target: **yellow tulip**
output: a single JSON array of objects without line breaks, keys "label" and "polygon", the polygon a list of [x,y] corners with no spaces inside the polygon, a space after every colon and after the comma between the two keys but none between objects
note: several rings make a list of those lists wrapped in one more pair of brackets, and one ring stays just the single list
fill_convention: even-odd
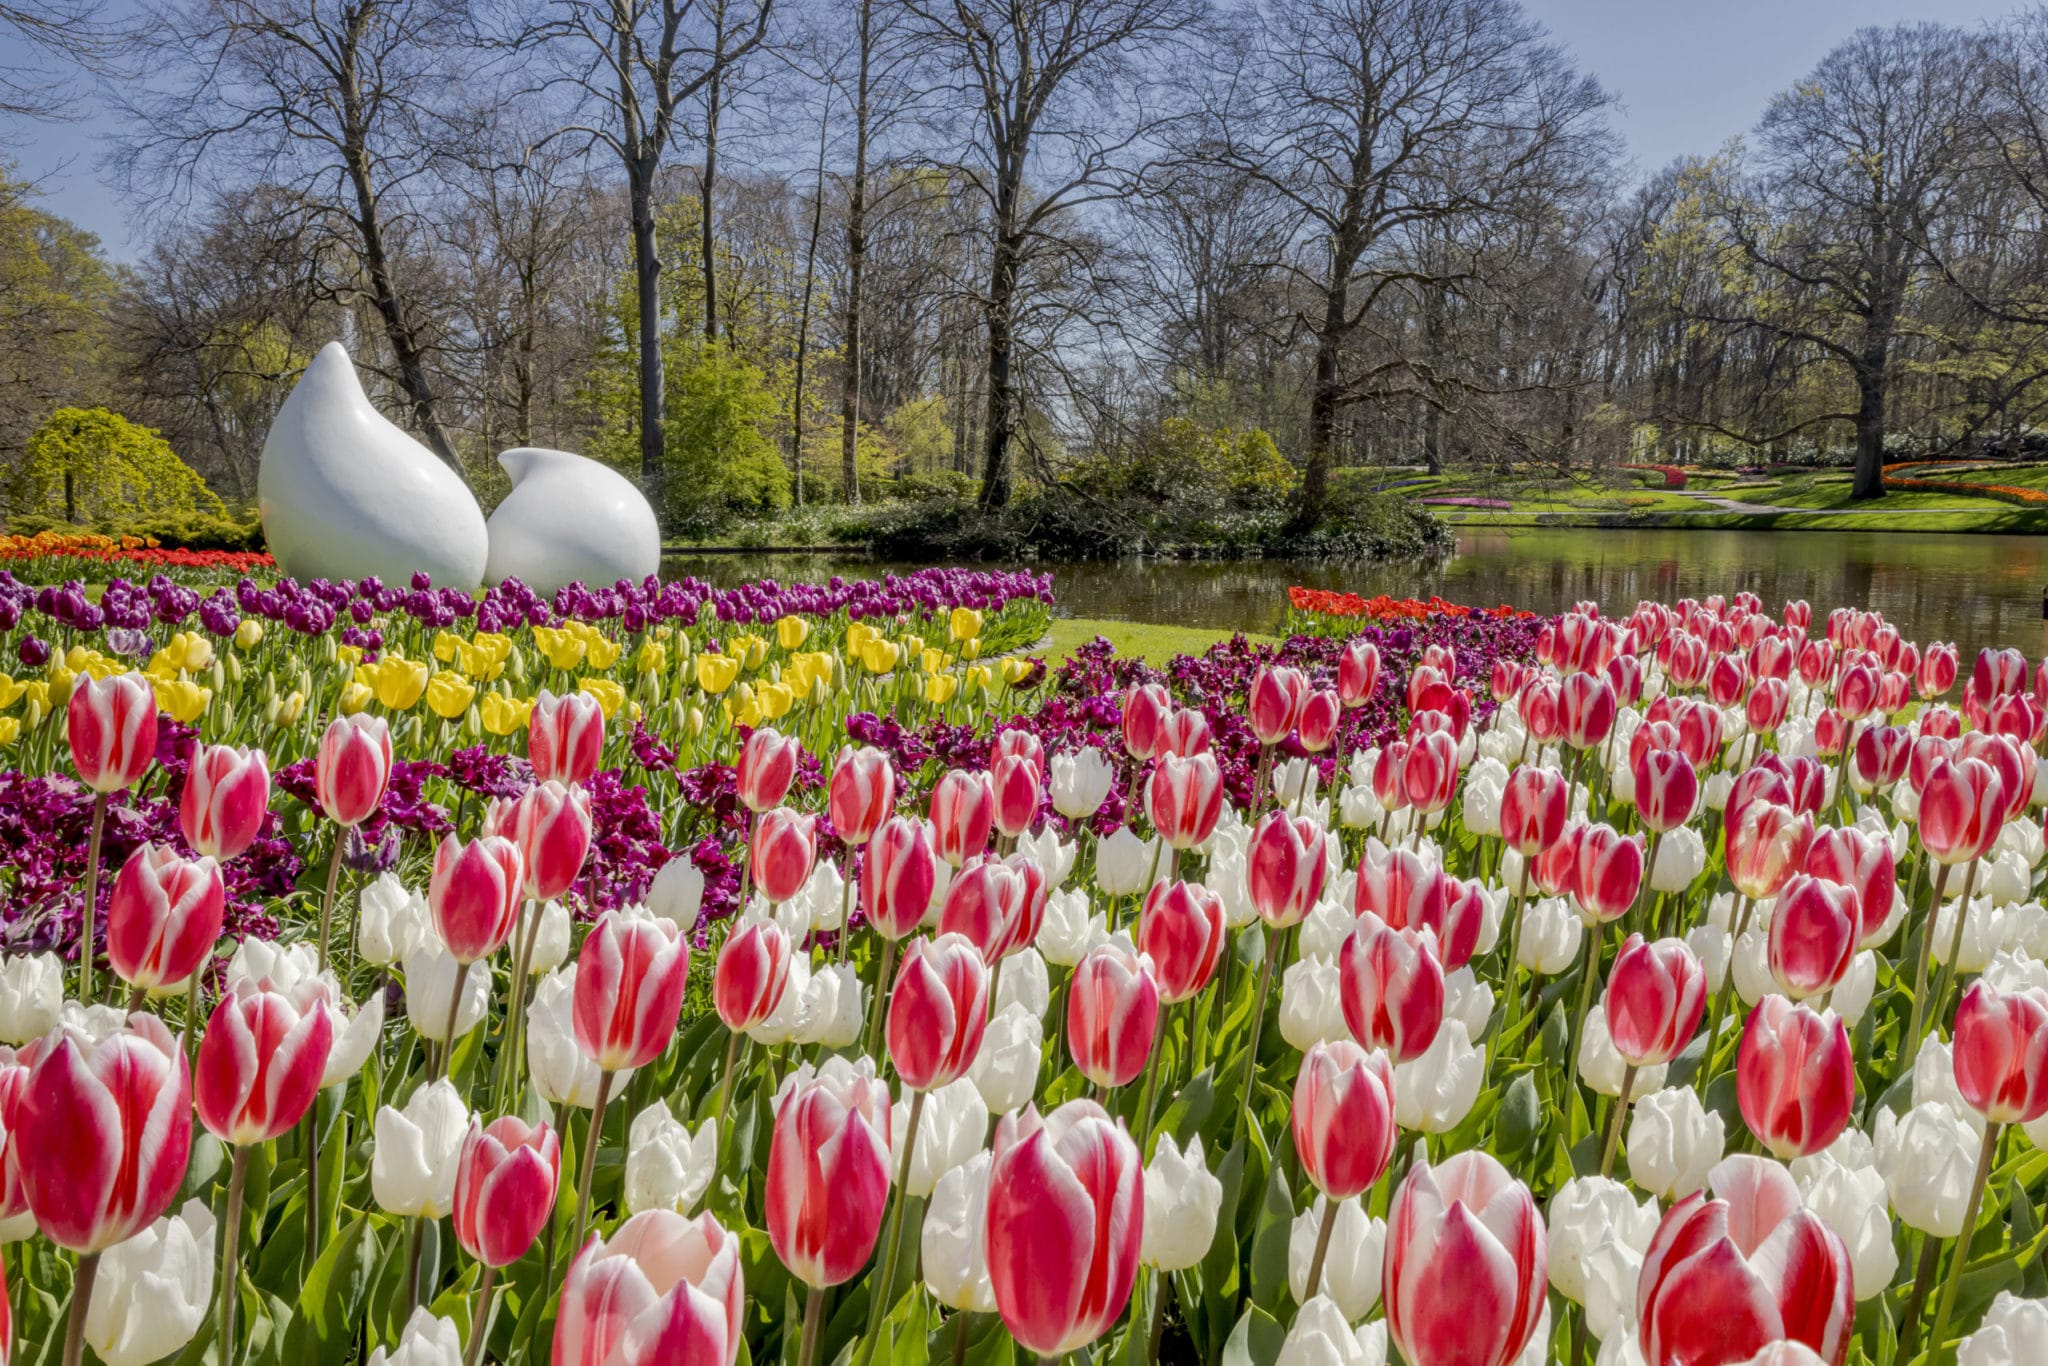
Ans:
[{"label": "yellow tulip", "polygon": [[809,624],[802,616],[792,614],[781,617],[775,624],[778,640],[784,651],[797,651],[804,643],[809,633]]},{"label": "yellow tulip", "polygon": [[354,667],[359,665],[363,654],[362,647],[351,645],[338,645],[335,651],[336,657],[339,662]]},{"label": "yellow tulip", "polygon": [[938,674],[927,678],[923,682],[923,697],[929,703],[936,706],[942,706],[951,701],[957,693],[960,681],[957,675],[949,674]]},{"label": "yellow tulip", "polygon": [[38,707],[46,714],[51,710],[51,699],[52,691],[51,684],[44,680],[27,680],[22,685],[22,693],[30,705]]},{"label": "yellow tulip", "polygon": [[546,627],[535,627],[533,632],[536,646],[552,667],[564,670],[572,669],[583,660],[588,648],[587,641],[566,630]]},{"label": "yellow tulip", "polygon": [[1001,673],[1005,682],[1015,686],[1021,684],[1033,671],[1033,663],[1030,659],[1018,656],[1010,656],[1001,661]]},{"label": "yellow tulip", "polygon": [[492,735],[506,736],[525,728],[529,724],[534,700],[516,698],[502,693],[492,692],[484,695],[480,704],[480,719],[485,730]]},{"label": "yellow tulip", "polygon": [[906,634],[902,640],[902,648],[906,655],[916,655],[921,654],[925,647],[925,642],[921,636],[916,634]]},{"label": "yellow tulip", "polygon": [[893,643],[875,636],[866,641],[860,655],[861,663],[872,673],[879,674],[886,673],[895,668],[899,648]]},{"label": "yellow tulip", "polygon": [[167,662],[174,670],[195,673],[208,669],[214,661],[215,653],[209,639],[195,632],[186,631],[173,634],[157,657]]},{"label": "yellow tulip", "polygon": [[740,700],[739,705],[735,707],[733,699],[728,698],[723,705],[729,722],[752,729],[758,727],[763,719],[760,709],[754,698],[749,696]]},{"label": "yellow tulip", "polygon": [[955,606],[949,616],[949,626],[952,639],[957,642],[971,641],[979,637],[983,624],[982,612],[963,606]]},{"label": "yellow tulip", "polygon": [[8,716],[0,718],[0,747],[11,745],[18,740],[21,729],[21,722],[19,718]]},{"label": "yellow tulip", "polygon": [[610,721],[625,701],[625,694],[622,686],[608,677],[586,676],[579,680],[579,690],[590,695],[596,699],[605,718]]},{"label": "yellow tulip", "polygon": [[482,681],[495,680],[503,671],[513,652],[514,644],[512,638],[502,633],[480,632],[473,639],[465,656],[471,664],[463,671]]},{"label": "yellow tulip", "polygon": [[307,696],[303,691],[295,690],[282,701],[277,710],[276,721],[278,725],[288,727],[297,723],[304,711]]},{"label": "yellow tulip", "polygon": [[635,672],[642,676],[661,673],[666,668],[667,654],[666,646],[659,639],[649,638],[642,642],[634,657]]},{"label": "yellow tulip", "polygon": [[251,617],[240,621],[234,633],[234,642],[237,647],[245,651],[253,650],[264,639],[264,627],[261,620]]},{"label": "yellow tulip", "polygon": [[446,629],[437,632],[433,642],[432,650],[435,658],[444,663],[453,663],[458,652],[464,649],[466,643],[458,636]]},{"label": "yellow tulip", "polygon": [[9,675],[0,673],[0,710],[4,710],[14,705],[26,692],[26,685],[18,682]]},{"label": "yellow tulip", "polygon": [[845,653],[850,657],[859,657],[867,641],[879,633],[863,620],[854,620],[849,622],[845,638]]},{"label": "yellow tulip", "polygon": [[156,697],[160,709],[182,724],[192,724],[206,711],[213,698],[212,691],[185,678],[178,678],[156,687]]},{"label": "yellow tulip", "polygon": [[787,714],[795,702],[795,691],[785,682],[764,682],[756,689],[755,698],[760,711],[768,720],[776,720]]},{"label": "yellow tulip", "polygon": [[965,676],[967,685],[972,689],[978,690],[984,694],[991,694],[995,691],[992,671],[985,665],[976,664],[968,669]]},{"label": "yellow tulip", "polygon": [[435,674],[426,686],[426,698],[431,709],[442,718],[452,720],[464,714],[476,695],[476,686],[454,670],[444,670]]},{"label": "yellow tulip", "polygon": [[52,710],[66,706],[80,674],[53,661],[48,670],[45,701]]},{"label": "yellow tulip", "polygon": [[338,711],[344,715],[351,715],[365,710],[375,698],[374,688],[361,681],[353,681],[343,689],[338,701]]},{"label": "yellow tulip", "polygon": [[589,640],[586,647],[586,662],[590,667],[601,670],[608,670],[619,660],[623,647],[617,642],[601,637],[596,637]]},{"label": "yellow tulip", "polygon": [[707,693],[715,696],[725,691],[737,679],[740,662],[731,655],[703,653],[696,656],[695,669],[697,685]]},{"label": "yellow tulip", "polygon": [[948,668],[952,662],[952,657],[934,647],[926,647],[921,656],[921,664],[927,674],[936,675]]},{"label": "yellow tulip", "polygon": [[378,701],[392,711],[407,711],[422,699],[429,679],[429,671],[426,665],[393,654],[386,656],[375,665],[372,686]]}]

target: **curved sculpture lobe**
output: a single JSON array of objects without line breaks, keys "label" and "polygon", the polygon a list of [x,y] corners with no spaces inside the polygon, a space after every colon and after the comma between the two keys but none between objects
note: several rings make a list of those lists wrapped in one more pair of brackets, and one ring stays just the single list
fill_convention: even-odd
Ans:
[{"label": "curved sculpture lobe", "polygon": [[609,466],[583,456],[548,448],[522,447],[504,451],[498,458],[515,487],[489,518],[489,555],[484,579],[493,584],[515,577],[538,593],[549,594],[570,582],[609,586],[621,579],[638,580],[658,571],[661,533],[654,511],[636,485]]}]

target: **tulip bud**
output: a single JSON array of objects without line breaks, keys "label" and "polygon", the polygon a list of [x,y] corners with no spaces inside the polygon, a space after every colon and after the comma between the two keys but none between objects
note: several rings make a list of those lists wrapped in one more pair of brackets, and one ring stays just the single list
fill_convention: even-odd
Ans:
[{"label": "tulip bud", "polygon": [[519,847],[523,871],[521,890],[526,899],[545,902],[561,897],[573,888],[588,856],[594,829],[589,791],[550,780],[530,787],[498,813],[489,832],[510,840]]},{"label": "tulip bud", "polygon": [[[1418,1163],[1399,1188],[1389,1209],[1383,1293],[1390,1336],[1409,1366],[1509,1366],[1535,1334],[1546,1300],[1547,1236],[1533,1197],[1491,1154],[1473,1150],[1457,1153],[1440,1164]],[[1446,1286],[1484,1286],[1484,1294],[1444,1294]]]},{"label": "tulip bud", "polygon": [[814,818],[785,807],[776,807],[760,814],[755,823],[749,847],[750,867],[754,883],[771,903],[783,903],[796,896],[810,876],[816,852]]},{"label": "tulip bud", "polygon": [[1152,961],[1162,1003],[1171,1005],[1198,995],[1215,974],[1225,944],[1226,926],[1222,897],[1200,884],[1175,881],[1157,884],[1146,896],[1138,928],[1138,949]]},{"label": "tulip bud", "polygon": [[147,676],[131,672],[104,678],[82,676],[71,690],[66,706],[67,737],[73,762],[84,784],[102,795],[134,786],[154,761],[158,728],[158,705]]},{"label": "tulip bud", "polygon": [[714,969],[712,989],[714,1005],[727,1028],[735,1033],[751,1029],[767,1019],[778,1007],[789,984],[791,948],[789,935],[773,922],[753,922],[736,928],[722,944]]},{"label": "tulip bud", "polygon": [[920,938],[909,941],[890,996],[886,1026],[889,1052],[906,1089],[931,1092],[967,1074],[980,1050],[988,1019],[988,966],[979,951],[963,935],[943,934],[935,940]]},{"label": "tulip bud", "polygon": [[316,757],[315,778],[316,798],[323,814],[343,828],[355,827],[374,813],[382,799],[394,758],[388,726],[382,718],[360,712],[335,719],[323,734]]},{"label": "tulip bud", "polygon": [[1073,971],[1068,989],[1067,1038],[1077,1069],[1099,1087],[1118,1087],[1129,1084],[1141,1072],[1150,1056],[1158,1022],[1160,996],[1149,959],[1112,943],[1093,949]]},{"label": "tulip bud", "polygon": [[560,1144],[554,1132],[545,1121],[530,1127],[516,1116],[505,1115],[484,1126],[472,1119],[458,1161],[452,1214],[457,1241],[471,1257],[490,1267],[503,1268],[522,1257],[534,1244],[553,1211],[560,1174]]},{"label": "tulip bud", "polygon": [[1623,836],[1604,823],[1585,827],[1578,843],[1573,892],[1583,912],[1597,922],[1605,923],[1618,919],[1629,911],[1639,895],[1644,873],[1643,846],[1636,837]]},{"label": "tulip bud", "polygon": [[1354,637],[1340,653],[1338,661],[1338,687],[1340,698],[1347,709],[1365,706],[1377,691],[1381,668],[1381,655],[1376,645],[1363,637]]},{"label": "tulip bud", "polygon": [[1339,957],[1339,981],[1343,1015],[1353,1038],[1369,1049],[1385,1049],[1393,1062],[1406,1062],[1427,1052],[1442,1022],[1445,998],[1444,974],[1435,949],[1434,935],[1428,930],[1392,929],[1369,911],[1358,918],[1357,927],[1344,942]]},{"label": "tulip bud", "polygon": [[1274,745],[1285,739],[1298,725],[1310,691],[1307,678],[1298,670],[1284,666],[1264,666],[1254,677],[1247,696],[1248,719],[1255,735],[1262,745]]},{"label": "tulip bud", "polygon": [[1632,763],[1635,799],[1639,815],[1646,829],[1665,834],[1686,824],[1698,803],[1699,784],[1696,771],[1685,754],[1675,749],[1647,749]]},{"label": "tulip bud", "polygon": [[600,762],[604,739],[604,715],[598,699],[581,691],[559,697],[543,688],[537,695],[529,717],[526,740],[527,754],[537,783],[557,782],[572,786],[588,782]]},{"label": "tulip bud", "polygon": [[1369,1051],[1348,1040],[1316,1044],[1304,1055],[1295,1084],[1291,1122],[1294,1142],[1305,1172],[1324,1195],[1337,1201],[1352,1198],[1371,1188],[1390,1164],[1397,1136],[1393,1070],[1385,1052]]},{"label": "tulip bud", "polygon": [[1828,1146],[1847,1126],[1855,1107],[1855,1058],[1842,1022],[1831,1010],[1819,1013],[1773,994],[1756,1005],[1745,1028],[1738,1055],[1737,1098],[1745,1122],[1761,1142],[1781,1159],[1809,1154]]},{"label": "tulip bud", "polygon": [[525,871],[523,857],[517,844],[500,836],[484,835],[466,845],[451,832],[437,849],[427,897],[442,942],[458,963],[471,963],[490,957],[505,943],[517,919]]},{"label": "tulip bud", "polygon": [[990,772],[989,785],[993,793],[993,822],[996,828],[1013,840],[1027,832],[1036,821],[1043,791],[1041,770],[1031,757],[1026,755],[1008,755],[998,759]]},{"label": "tulip bud", "polygon": [[1320,898],[1327,871],[1326,834],[1308,818],[1292,818],[1277,809],[1265,815],[1254,830],[1247,848],[1247,883],[1252,903],[1262,920],[1277,930],[1299,923]]},{"label": "tulip bud", "polygon": [[573,1002],[574,1037],[582,1050],[604,1073],[642,1067],[659,1057],[675,1032],[685,994],[689,961],[688,944],[669,921],[651,917],[631,919],[616,911],[606,913],[583,943],[577,962]]},{"label": "tulip bud", "polygon": [[868,843],[894,809],[895,776],[887,754],[870,746],[842,747],[835,762],[828,793],[828,810],[834,831],[846,843],[857,846]]},{"label": "tulip bud", "polygon": [[987,848],[995,817],[995,796],[985,773],[954,769],[942,776],[930,797],[930,815],[936,853],[951,866],[957,869]]},{"label": "tulip bud", "polygon": [[1569,785],[1562,774],[1539,766],[1525,765],[1511,774],[1502,793],[1500,812],[1500,832],[1506,846],[1527,858],[1545,851],[1561,838],[1567,821]]},{"label": "tulip bud", "polygon": [[266,814],[271,780],[263,752],[200,744],[195,750],[180,799],[180,827],[188,845],[197,853],[222,860],[234,858],[248,848],[259,833]]},{"label": "tulip bud", "polygon": [[1795,874],[1779,892],[1769,928],[1768,946],[1771,971],[1780,987],[1796,1001],[1831,991],[1846,976],[1859,944],[1860,916],[1855,890],[1804,874]]},{"label": "tulip bud", "polygon": [[938,862],[927,827],[915,818],[897,816],[884,820],[871,839],[860,872],[861,903],[870,923],[886,938],[901,939],[921,924],[931,902],[936,884]]},{"label": "tulip bud", "polygon": [[220,872],[212,857],[184,860],[167,847],[144,843],[127,859],[114,881],[107,914],[106,947],[110,964],[126,984],[147,990],[186,981],[211,960],[224,917],[225,895]]},{"label": "tulip bud", "polygon": [[888,1090],[866,1067],[835,1058],[807,1079],[799,1078],[778,1101],[767,1169],[764,1176],[766,1220],[773,1250],[795,1278],[812,1287],[827,1287],[848,1281],[865,1266],[876,1243],[890,1187],[889,1154],[891,1125]]},{"label": "tulip bud", "polygon": [[793,738],[785,737],[772,727],[764,726],[750,732],[741,747],[737,765],[737,786],[742,803],[758,815],[782,804],[794,777],[801,744]]}]

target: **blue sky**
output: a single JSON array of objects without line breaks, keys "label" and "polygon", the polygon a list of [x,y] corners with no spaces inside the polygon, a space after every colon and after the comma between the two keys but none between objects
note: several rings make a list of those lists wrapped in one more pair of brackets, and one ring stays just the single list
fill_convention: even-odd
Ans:
[{"label": "blue sky", "polygon": [[[1685,153],[1707,152],[1752,126],[1768,98],[1809,69],[1835,44],[1860,25],[1936,19],[1967,25],[2012,11],[2014,0],[1523,0],[1529,10],[1622,100],[1615,119],[1640,170],[1652,170]],[[27,125],[0,119],[0,155],[12,159],[20,172],[41,182],[46,206],[99,234],[116,257],[133,257],[143,244],[130,237],[128,214],[94,163],[111,122],[98,113],[67,124]],[[111,0],[110,13],[125,9],[130,0]]]}]

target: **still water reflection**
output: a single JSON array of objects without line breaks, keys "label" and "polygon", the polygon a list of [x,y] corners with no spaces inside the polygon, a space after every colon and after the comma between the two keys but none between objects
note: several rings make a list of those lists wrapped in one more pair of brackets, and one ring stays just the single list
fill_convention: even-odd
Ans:
[{"label": "still water reflection", "polygon": [[[2048,537],[1805,531],[1793,533],[1668,530],[1517,529],[1461,531],[1457,554],[1439,564],[1378,566],[1137,562],[1053,566],[1058,608],[1067,615],[1270,632],[1280,626],[1289,584],[1401,596],[1439,596],[1474,605],[1510,604],[1551,613],[1582,599],[1595,599],[1611,610],[1624,610],[1640,599],[1754,591],[1773,609],[1788,598],[1806,598],[1819,610],[1844,603],[1877,608],[1914,640],[1954,639],[1968,657],[1983,645],[2018,646],[2034,657],[2045,652],[2041,605],[2048,578]],[[665,575],[694,574],[720,584],[767,576],[790,581],[909,568],[840,555],[673,556],[664,563]]]}]

